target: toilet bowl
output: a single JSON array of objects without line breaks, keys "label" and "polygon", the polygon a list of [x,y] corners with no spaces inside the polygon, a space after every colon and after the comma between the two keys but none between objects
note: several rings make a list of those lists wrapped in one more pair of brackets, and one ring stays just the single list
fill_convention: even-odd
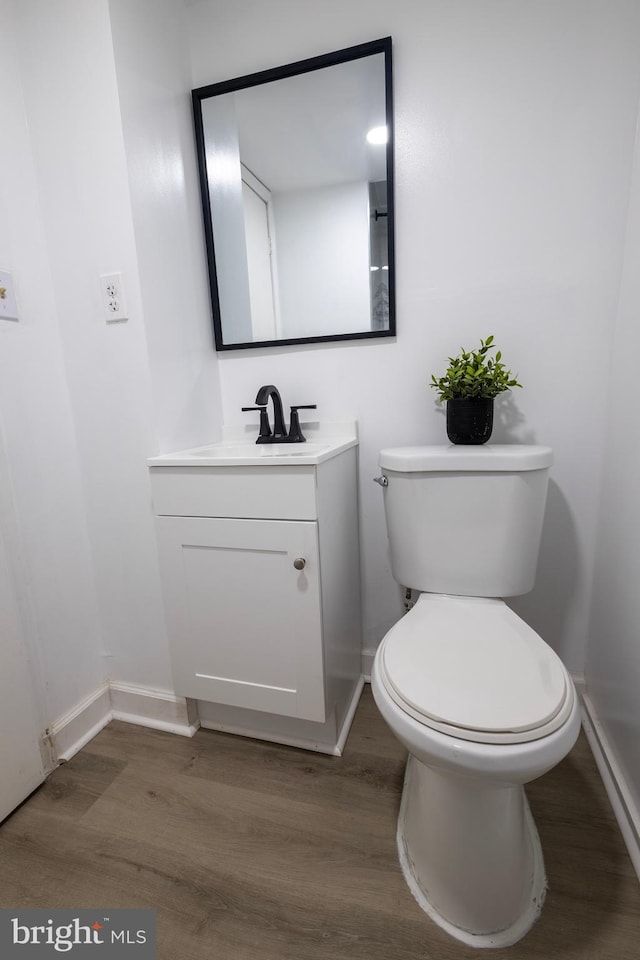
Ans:
[{"label": "toilet bowl", "polygon": [[507,947],[521,939],[539,916],[547,886],[539,837],[524,793],[524,784],[545,774],[566,756],[580,733],[580,713],[573,682],[558,655],[501,598],[528,593],[534,582],[552,453],[549,447],[485,445],[481,447],[413,447],[382,450],[379,459],[393,575],[397,582],[420,593],[416,604],[385,636],[376,652],[372,672],[372,691],[382,716],[409,754],[397,830],[399,860],[406,880],[418,903],[438,925],[462,942],[475,947]]},{"label": "toilet bowl", "polygon": [[553,768],[572,748],[580,729],[579,709],[571,677],[552,649],[501,600],[422,594],[411,611],[386,635],[377,652],[372,673],[372,688],[380,713],[409,754],[397,835],[399,857],[405,878],[415,898],[436,923],[462,942],[479,947],[509,946],[525,935],[541,912],[546,886],[543,858],[537,832],[522,786]]}]

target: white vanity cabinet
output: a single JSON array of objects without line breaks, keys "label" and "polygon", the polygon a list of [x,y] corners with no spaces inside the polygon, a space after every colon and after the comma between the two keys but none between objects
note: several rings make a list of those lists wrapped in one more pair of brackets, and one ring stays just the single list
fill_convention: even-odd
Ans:
[{"label": "white vanity cabinet", "polygon": [[[318,533],[316,522],[164,516],[157,518],[157,532],[165,575],[164,593],[171,640],[174,679],[178,693],[193,698],[325,722],[325,708]],[[306,564],[300,572],[293,566],[296,561]]]},{"label": "white vanity cabinet", "polygon": [[257,463],[218,462],[201,456],[194,464],[160,457],[149,461],[175,689],[176,694],[198,700],[202,724],[334,752],[361,687],[360,644],[360,590],[355,445],[331,455],[305,457],[302,446],[298,457],[256,454]]}]

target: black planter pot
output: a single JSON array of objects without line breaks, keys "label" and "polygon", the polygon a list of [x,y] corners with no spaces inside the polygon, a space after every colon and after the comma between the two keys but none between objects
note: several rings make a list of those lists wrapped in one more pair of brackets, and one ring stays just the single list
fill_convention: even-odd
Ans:
[{"label": "black planter pot", "polygon": [[446,404],[446,423],[447,435],[451,443],[456,444],[476,445],[486,443],[492,434],[494,399],[464,397],[448,400]]}]

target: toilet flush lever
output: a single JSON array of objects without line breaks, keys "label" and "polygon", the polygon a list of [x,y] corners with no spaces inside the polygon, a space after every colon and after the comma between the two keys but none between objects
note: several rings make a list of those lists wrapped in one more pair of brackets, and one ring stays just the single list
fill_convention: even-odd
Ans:
[{"label": "toilet flush lever", "polygon": [[375,482],[379,484],[379,485],[383,487],[387,487],[388,485],[388,478],[383,475],[372,479],[374,483]]}]

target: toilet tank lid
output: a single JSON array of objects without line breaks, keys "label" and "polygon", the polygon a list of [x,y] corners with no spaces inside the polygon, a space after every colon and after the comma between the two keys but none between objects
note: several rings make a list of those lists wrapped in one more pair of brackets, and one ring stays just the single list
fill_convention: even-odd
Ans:
[{"label": "toilet tank lid", "polygon": [[550,467],[553,461],[553,450],[547,446],[512,444],[486,444],[477,446],[469,445],[446,445],[412,446],[382,449],[379,455],[380,468],[402,472],[516,472],[542,469]]}]

